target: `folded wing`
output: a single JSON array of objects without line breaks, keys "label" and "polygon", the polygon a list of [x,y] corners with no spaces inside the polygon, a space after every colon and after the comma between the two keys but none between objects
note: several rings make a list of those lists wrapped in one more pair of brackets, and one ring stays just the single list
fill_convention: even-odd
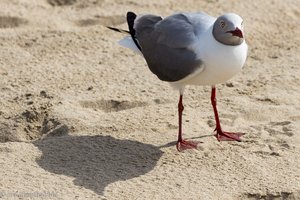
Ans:
[{"label": "folded wing", "polygon": [[[203,61],[198,58],[196,50],[192,48],[199,40],[198,34],[202,31],[201,24],[193,17],[200,18],[198,13],[191,17],[190,14],[185,14],[181,13],[170,16],[164,19],[158,16],[152,15],[144,15],[137,18],[134,25],[135,32],[135,36],[139,43],[142,49],[142,53],[151,71],[158,76],[158,78],[164,81],[174,82],[180,80],[196,71],[199,72],[202,67],[204,69]],[[201,13],[200,17],[203,17]],[[204,30],[207,27],[203,27]]]}]

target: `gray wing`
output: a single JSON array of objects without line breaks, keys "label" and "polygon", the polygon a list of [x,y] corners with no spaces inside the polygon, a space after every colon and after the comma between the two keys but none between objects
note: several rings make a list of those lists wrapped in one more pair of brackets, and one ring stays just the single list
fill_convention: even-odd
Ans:
[{"label": "gray wing", "polygon": [[202,61],[198,59],[196,53],[189,47],[198,41],[197,35],[199,30],[201,31],[201,25],[188,14],[186,15],[181,13],[170,16],[164,19],[158,16],[152,15],[145,15],[138,18],[135,23],[134,28],[136,32],[136,37],[142,49],[142,52],[149,67],[152,72],[157,75],[160,80],[172,82],[180,80],[192,73],[198,69],[204,67]]}]

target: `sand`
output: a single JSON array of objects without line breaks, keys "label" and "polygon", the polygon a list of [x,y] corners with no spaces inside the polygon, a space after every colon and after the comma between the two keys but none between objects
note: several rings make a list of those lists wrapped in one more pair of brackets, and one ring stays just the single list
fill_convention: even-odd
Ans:
[{"label": "sand", "polygon": [[[247,0],[217,0],[195,1],[191,0],[161,1],[47,0],[1,0],[0,5],[0,145],[0,199],[128,199],[132,200],[149,199],[229,199],[300,199],[300,50],[300,0],[275,0],[269,1]],[[215,16],[228,12],[236,12],[244,18],[249,54],[243,71],[225,84],[218,85],[218,106],[224,130],[246,132],[243,142],[218,142],[213,135],[214,119],[210,99],[210,86],[188,86],[184,98],[184,137],[202,142],[197,150],[190,150],[180,153],[175,148],[177,133],[177,111],[178,91],[172,89],[168,84],[157,79],[148,69],[144,60],[138,55],[121,47],[115,42],[124,35],[107,30],[104,25],[126,28],[124,15],[130,10],[140,14],[153,13],[164,16],[180,11],[204,11]]]}]

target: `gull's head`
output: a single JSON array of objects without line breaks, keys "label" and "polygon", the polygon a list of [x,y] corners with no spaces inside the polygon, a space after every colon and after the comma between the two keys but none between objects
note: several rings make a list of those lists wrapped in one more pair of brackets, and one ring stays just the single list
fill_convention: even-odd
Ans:
[{"label": "gull's head", "polygon": [[228,13],[218,17],[213,26],[213,35],[216,40],[221,43],[225,45],[229,45],[234,46],[242,44],[244,40],[243,19],[239,16],[233,13]]}]

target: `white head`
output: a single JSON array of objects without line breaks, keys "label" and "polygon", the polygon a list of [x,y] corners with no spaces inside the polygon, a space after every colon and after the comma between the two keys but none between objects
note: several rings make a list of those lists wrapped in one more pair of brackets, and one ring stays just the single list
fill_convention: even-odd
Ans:
[{"label": "white head", "polygon": [[221,43],[225,45],[229,45],[233,46],[240,45],[244,41],[243,20],[241,17],[233,13],[228,13],[218,17],[213,26],[213,35],[216,40]]}]

